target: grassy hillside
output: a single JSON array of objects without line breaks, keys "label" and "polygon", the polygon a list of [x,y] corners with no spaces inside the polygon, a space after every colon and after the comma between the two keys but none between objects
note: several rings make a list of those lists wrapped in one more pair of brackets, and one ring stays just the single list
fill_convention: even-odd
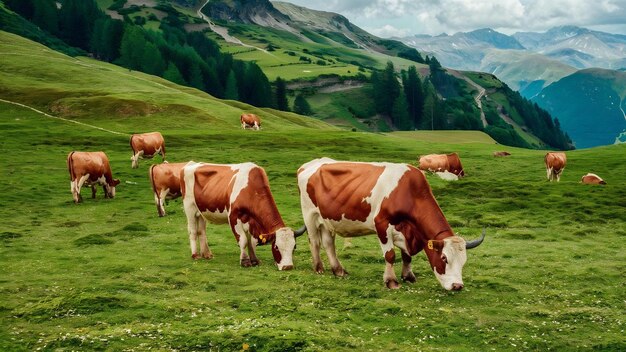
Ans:
[{"label": "grassy hillside", "polygon": [[[254,109],[239,103],[216,100],[201,92],[85,58],[72,59],[18,37],[0,32],[0,98],[34,106],[56,116],[108,129],[118,134],[45,116],[25,108],[0,102],[0,171],[4,185],[0,206],[3,228],[0,233],[0,351],[66,350],[297,351],[532,350],[624,350],[623,313],[626,232],[625,145],[568,152],[568,165],[559,184],[546,182],[542,151],[506,148],[513,156],[493,159],[491,152],[504,149],[480,133],[457,135],[436,132],[378,134],[344,131],[301,116]],[[464,272],[465,289],[459,293],[442,290],[421,253],[412,262],[419,281],[391,292],[382,283],[384,263],[375,235],[353,239],[353,247],[339,250],[339,256],[350,275],[346,280],[313,273],[306,238],[299,238],[292,272],[278,272],[273,265],[269,247],[258,248],[262,266],[244,269],[239,266],[237,246],[227,226],[209,225],[207,233],[215,259],[191,261],[182,204],[178,199],[167,205],[168,217],[158,219],[147,176],[148,165],[161,159],[140,161],[140,169],[131,169],[127,133],[159,130],[165,135],[170,162],[192,160],[226,163],[253,161],[266,168],[277,204],[286,222],[295,227],[302,225],[295,174],[300,164],[322,155],[345,160],[413,162],[419,154],[459,151],[468,177],[452,184],[428,175],[435,196],[454,230],[471,239],[487,227],[486,243],[470,252]],[[109,155],[114,175],[122,180],[115,199],[88,198],[80,205],[72,204],[65,158],[71,150],[103,150]],[[237,122],[239,112],[255,110],[267,121],[262,132],[242,131]],[[609,183],[604,188],[579,185],[580,175],[595,171]]]}]

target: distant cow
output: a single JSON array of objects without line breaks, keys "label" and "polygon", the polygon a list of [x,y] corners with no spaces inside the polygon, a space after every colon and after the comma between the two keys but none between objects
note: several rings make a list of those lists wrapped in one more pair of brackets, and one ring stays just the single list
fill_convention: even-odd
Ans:
[{"label": "distant cow", "polygon": [[180,175],[184,209],[187,217],[191,251],[194,259],[199,257],[196,250],[196,240],[199,236],[201,257],[209,259],[213,256],[208,246],[206,236],[206,221],[216,224],[228,223],[240,248],[240,265],[246,267],[258,265],[259,261],[256,256],[256,246],[271,243],[274,259],[279,270],[289,270],[293,268],[293,253],[295,246],[295,237],[304,233],[305,227],[295,232],[285,225],[279,213],[269,186],[269,182],[264,169],[252,163],[234,164],[226,165],[189,162],[181,171]]},{"label": "distant cow", "polygon": [[165,215],[164,201],[174,199],[179,197],[182,195],[180,185],[180,171],[187,163],[163,163],[161,164],[154,164],[150,167],[149,174],[150,179],[155,198],[155,202],[159,216],[161,217]]},{"label": "distant cow", "polygon": [[505,151],[496,151],[498,152],[494,152],[493,155],[495,157],[504,157],[512,155],[509,152]]},{"label": "distant cow", "polygon": [[151,158],[158,154],[162,155],[162,160],[165,161],[165,145],[163,136],[158,132],[150,132],[152,133],[137,134],[133,134],[130,139],[130,143],[133,153],[131,158],[132,164],[132,168],[138,168],[138,158]]},{"label": "distant cow", "polygon": [[446,290],[459,290],[463,288],[462,269],[466,261],[466,250],[478,246],[484,238],[466,242],[463,238],[455,235],[437,203],[423,172],[407,164],[350,162],[321,158],[308,162],[300,167],[297,178],[300,192],[302,213],[309,236],[309,243],[313,259],[313,269],[318,273],[322,273],[324,269],[320,256],[320,248],[323,243],[333,273],[337,276],[343,276],[347,274],[337,257],[334,243],[336,235],[351,237],[377,234],[386,264],[383,279],[388,288],[398,288],[399,284],[393,267],[396,258],[394,246],[401,250],[402,266],[402,279],[414,283],[416,278],[411,268],[412,256],[424,250],[435,276]]},{"label": "distant cow", "polygon": [[548,152],[544,158],[545,165],[546,167],[547,177],[549,181],[553,181],[555,178],[558,183],[560,181],[560,177],[566,165],[566,154],[562,152]]},{"label": "distant cow", "polygon": [[92,198],[95,198],[96,192],[96,184],[102,185],[105,194],[105,198],[114,198],[115,194],[115,187],[121,182],[117,179],[113,179],[111,169],[108,158],[104,152],[78,152],[74,151],[68,154],[67,161],[68,168],[70,175],[72,195],[75,203],[81,203],[82,199],[80,192],[83,185],[92,187]]},{"label": "distant cow", "polygon": [[606,185],[606,182],[601,178],[597,175],[592,173],[588,173],[581,178],[581,182],[585,184],[595,184]]},{"label": "distant cow", "polygon": [[244,113],[240,115],[241,126],[242,124],[242,129],[247,129],[245,128],[249,127],[255,130],[259,130],[261,127],[261,122],[260,118],[256,114],[248,113]]},{"label": "distant cow", "polygon": [[423,156],[419,158],[419,169],[427,171],[436,172],[442,172],[447,171],[452,173],[460,177],[466,176],[465,174],[459,157],[457,153],[451,153],[449,154],[431,154]]}]

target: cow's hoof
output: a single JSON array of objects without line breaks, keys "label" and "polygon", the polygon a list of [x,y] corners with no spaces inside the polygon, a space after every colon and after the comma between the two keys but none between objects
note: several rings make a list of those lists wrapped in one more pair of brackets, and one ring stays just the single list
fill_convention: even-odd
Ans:
[{"label": "cow's hoof", "polygon": [[322,264],[320,263],[316,265],[314,265],[313,270],[318,274],[323,274],[324,272],[324,268]]},{"label": "cow's hoof", "polygon": [[409,274],[405,275],[402,276],[402,280],[406,282],[416,283],[416,277],[413,272],[409,272]]},{"label": "cow's hoof", "polygon": [[333,268],[332,270],[334,275],[338,277],[344,277],[348,276],[348,272],[342,267],[337,267],[339,268]]},{"label": "cow's hoof", "polygon": [[387,280],[385,283],[388,289],[399,289],[400,287],[400,285],[397,280],[393,279],[389,279],[391,280]]},{"label": "cow's hoof", "polygon": [[252,259],[251,261],[250,259],[250,263],[252,266],[256,266],[260,265],[260,260],[256,259]]},{"label": "cow's hoof", "polygon": [[193,253],[191,257],[194,261],[195,260],[200,259],[200,256],[198,254],[194,253]]},{"label": "cow's hoof", "polygon": [[209,252],[210,253],[204,253],[202,254],[202,258],[207,259],[211,259],[213,258],[213,254]]},{"label": "cow's hoof", "polygon": [[241,260],[240,263],[242,267],[251,267],[252,265],[251,261],[249,260],[251,259],[243,259],[245,260]]}]

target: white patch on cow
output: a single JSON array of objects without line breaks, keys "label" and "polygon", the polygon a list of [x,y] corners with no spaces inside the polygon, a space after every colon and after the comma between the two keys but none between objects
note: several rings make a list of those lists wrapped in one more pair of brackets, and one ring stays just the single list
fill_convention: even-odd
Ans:
[{"label": "white patch on cow", "polygon": [[456,181],[459,179],[458,175],[457,175],[446,170],[447,171],[439,172],[435,172],[436,175],[442,179],[448,181]]},{"label": "white patch on cow", "polygon": [[439,274],[435,267],[433,270],[436,277],[442,286],[447,290],[452,290],[454,284],[458,284],[463,285],[462,272],[463,267],[467,259],[467,255],[465,247],[465,240],[458,236],[455,236],[444,239],[444,246],[441,253],[446,256],[448,262],[446,265],[445,274]]},{"label": "white patch on cow", "polygon": [[234,182],[233,187],[230,198],[230,202],[232,205],[238,197],[240,193],[248,184],[249,174],[252,169],[258,167],[258,166],[253,163],[247,162],[249,163],[245,163],[237,165],[232,165],[231,167],[233,171],[238,171],[231,182]]},{"label": "white patch on cow", "polygon": [[278,269],[281,270],[287,266],[293,266],[293,252],[296,244],[293,232],[290,228],[284,227],[276,230],[276,241],[275,243],[281,255],[281,261],[278,265]]}]

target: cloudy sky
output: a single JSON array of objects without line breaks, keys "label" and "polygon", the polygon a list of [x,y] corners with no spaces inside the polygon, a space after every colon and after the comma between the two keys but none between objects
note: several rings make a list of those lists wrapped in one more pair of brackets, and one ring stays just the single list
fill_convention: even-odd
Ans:
[{"label": "cloudy sky", "polygon": [[313,9],[334,12],[344,15],[353,23],[371,33],[381,37],[404,36],[416,34],[428,34],[435,35],[443,33],[453,34],[460,31],[468,31],[488,27],[507,34],[512,34],[518,31],[532,31],[543,32],[554,26],[574,25],[612,33],[626,34],[626,0],[280,0]]}]

